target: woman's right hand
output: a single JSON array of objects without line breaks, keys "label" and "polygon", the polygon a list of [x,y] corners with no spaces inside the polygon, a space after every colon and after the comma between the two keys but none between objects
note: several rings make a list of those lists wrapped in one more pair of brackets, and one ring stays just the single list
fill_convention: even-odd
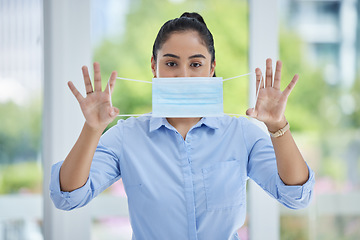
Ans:
[{"label": "woman's right hand", "polygon": [[94,89],[89,76],[88,68],[84,65],[82,68],[83,75],[86,92],[86,97],[84,98],[71,81],[68,82],[68,86],[76,98],[79,103],[84,116],[86,120],[86,124],[94,130],[102,131],[106,128],[108,124],[112,122],[119,113],[119,111],[116,107],[112,107],[110,91],[112,93],[117,75],[116,71],[112,72],[110,79],[104,91],[103,92],[101,88],[101,84],[100,65],[96,61],[93,65],[94,67]]}]

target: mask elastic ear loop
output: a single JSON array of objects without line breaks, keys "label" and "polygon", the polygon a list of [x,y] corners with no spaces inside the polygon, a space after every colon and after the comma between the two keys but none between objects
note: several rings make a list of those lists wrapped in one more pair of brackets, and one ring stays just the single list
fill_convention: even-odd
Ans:
[{"label": "mask elastic ear loop", "polygon": [[228,113],[224,113],[224,115],[234,116],[239,117],[250,117],[250,116],[243,114],[236,114]]},{"label": "mask elastic ear loop", "polygon": [[146,114],[120,114],[116,116],[119,117],[132,117],[147,116],[152,116],[152,114],[148,113],[144,113]]},{"label": "mask elastic ear loop", "polygon": [[116,79],[124,80],[131,81],[140,82],[153,84],[152,83],[151,81],[140,80],[125,78],[117,77]]},{"label": "mask elastic ear loop", "polygon": [[[146,116],[151,116],[151,114],[120,114],[116,116],[119,117],[131,117]],[[148,83],[152,84],[152,82],[150,81],[141,80],[133,79],[118,77],[116,79],[129,81],[140,82],[144,83]]]},{"label": "mask elastic ear loop", "polygon": [[112,99],[110,87],[109,83],[110,77],[108,80],[107,87],[108,85],[109,94],[110,102],[110,106],[113,107],[112,103]]},{"label": "mask elastic ear loop", "polygon": [[254,109],[256,106],[259,94],[259,93],[261,86],[262,81],[264,84],[264,89],[265,87],[265,81],[263,81],[263,77],[262,75],[261,77],[257,91],[256,95],[256,99]]},{"label": "mask elastic ear loop", "polygon": [[255,74],[251,72],[249,73],[248,73],[237,76],[229,78],[223,80],[223,82],[226,81],[233,79],[238,78],[245,76]]},{"label": "mask elastic ear loop", "polygon": [[[229,78],[223,80],[223,82],[226,81],[242,77],[250,75],[251,75],[255,74],[251,72],[244,74]],[[228,113],[224,113],[224,115],[234,116],[239,117],[250,117],[244,114],[238,114]]]}]

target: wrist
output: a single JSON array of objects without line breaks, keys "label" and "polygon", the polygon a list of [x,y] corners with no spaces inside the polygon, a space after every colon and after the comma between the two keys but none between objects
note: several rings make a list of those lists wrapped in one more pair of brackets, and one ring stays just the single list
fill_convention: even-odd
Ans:
[{"label": "wrist", "polygon": [[105,127],[101,126],[95,126],[97,127],[92,126],[87,122],[85,120],[84,129],[85,129],[89,132],[90,132],[97,135],[99,134],[101,135],[104,131],[106,129],[106,125]]},{"label": "wrist", "polygon": [[285,115],[280,121],[271,123],[265,123],[266,126],[269,132],[274,133],[281,129],[285,127],[288,123],[285,117]]},{"label": "wrist", "polygon": [[269,131],[270,136],[273,138],[277,138],[283,136],[290,128],[290,126],[288,122],[287,122],[285,126],[277,131],[275,132],[271,132]]}]

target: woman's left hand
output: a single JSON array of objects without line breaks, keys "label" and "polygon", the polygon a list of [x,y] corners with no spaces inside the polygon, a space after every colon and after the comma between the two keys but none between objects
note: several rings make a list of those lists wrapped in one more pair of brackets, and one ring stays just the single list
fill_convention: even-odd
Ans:
[{"label": "woman's left hand", "polygon": [[256,86],[257,98],[255,108],[249,108],[246,112],[247,115],[265,123],[265,124],[270,132],[275,132],[282,128],[286,125],[285,111],[287,100],[298,79],[298,74],[294,75],[293,79],[283,91],[280,90],[281,74],[282,62],[277,60],[275,75],[273,81],[272,61],[270,58],[266,60],[266,70],[265,83],[263,79],[261,70],[257,67],[255,71],[256,73]]}]

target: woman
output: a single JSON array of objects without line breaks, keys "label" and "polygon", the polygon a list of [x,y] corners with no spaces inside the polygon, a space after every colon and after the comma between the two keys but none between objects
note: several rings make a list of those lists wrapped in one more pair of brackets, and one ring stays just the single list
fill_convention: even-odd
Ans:
[{"label": "woman", "polygon": [[[154,118],[150,116],[143,116],[120,121],[102,136],[104,130],[120,111],[111,105],[109,91],[113,90],[117,73],[113,72],[105,90],[101,91],[100,66],[94,62],[94,90],[91,83],[87,68],[82,67],[87,95],[85,99],[70,81],[69,86],[79,103],[86,120],[79,138],[64,162],[53,165],[50,191],[55,205],[60,209],[69,210],[83,206],[121,177],[128,197],[130,219],[133,230],[133,239],[239,239],[236,232],[243,225],[246,213],[246,180],[250,177],[272,196],[289,208],[303,208],[309,203],[314,183],[314,175],[303,159],[293,139],[284,114],[287,99],[298,78],[296,74],[284,92],[280,92],[281,61],[277,62],[275,74],[273,81],[271,58],[266,63],[266,75],[263,82],[260,69],[256,69],[257,86],[260,87],[256,107],[247,111],[247,115],[264,122],[271,134],[271,138],[246,118],[218,117],[188,118]],[[181,17],[167,22],[161,28],[155,41],[151,61],[152,72],[155,78],[174,77],[208,77],[215,76],[215,53],[213,39],[201,16],[195,13],[184,13]]]}]

